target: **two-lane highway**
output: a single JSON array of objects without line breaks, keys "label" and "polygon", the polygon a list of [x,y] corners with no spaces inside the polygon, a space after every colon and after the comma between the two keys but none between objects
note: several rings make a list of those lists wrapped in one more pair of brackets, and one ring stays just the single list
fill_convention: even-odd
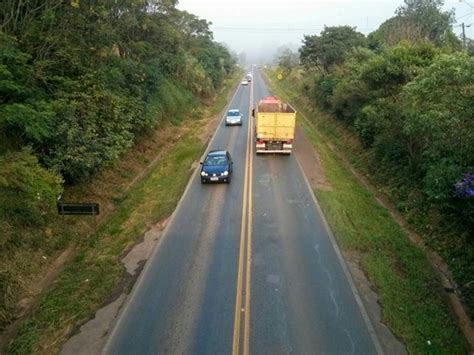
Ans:
[{"label": "two-lane highway", "polygon": [[268,155],[256,156],[253,149],[253,120],[249,115],[252,104],[269,94],[260,73],[256,70],[250,86],[239,86],[229,106],[240,109],[245,118],[243,127],[227,127],[221,122],[208,149],[228,149],[234,160],[234,175],[231,184],[201,185],[199,177],[194,175],[153,255],[149,260],[107,342],[104,352],[108,354],[175,354],[188,353],[211,354],[249,353],[254,354],[370,354],[380,352],[380,347],[335,244],[325,225],[295,156]]}]

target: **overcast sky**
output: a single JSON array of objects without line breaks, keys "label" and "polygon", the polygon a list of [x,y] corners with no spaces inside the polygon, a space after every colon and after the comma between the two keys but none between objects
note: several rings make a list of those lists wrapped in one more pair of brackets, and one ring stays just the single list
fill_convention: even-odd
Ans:
[{"label": "overcast sky", "polygon": [[[315,0],[179,0],[179,8],[212,22],[211,28],[216,41],[225,43],[237,53],[246,52],[248,58],[254,60],[282,45],[292,45],[297,48],[300,44],[304,34],[317,34],[325,25],[329,26],[346,25],[355,26],[360,31],[367,34],[376,29],[384,21],[393,16],[395,10],[403,1],[386,0],[382,1],[344,0],[323,1]],[[459,1],[445,1],[445,9],[455,9],[459,23],[464,21],[467,25],[474,22],[474,0],[468,0],[469,4]],[[467,37],[473,37],[473,26],[466,28]],[[460,25],[454,31],[460,34]]]}]

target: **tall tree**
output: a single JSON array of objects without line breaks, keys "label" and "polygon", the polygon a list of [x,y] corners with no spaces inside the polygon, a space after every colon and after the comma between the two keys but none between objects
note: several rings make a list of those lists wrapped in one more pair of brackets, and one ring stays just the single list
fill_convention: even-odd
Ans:
[{"label": "tall tree", "polygon": [[438,45],[442,45],[443,39],[451,28],[454,19],[454,15],[452,11],[443,11],[444,0],[405,0],[403,5],[396,10],[396,15],[383,23],[371,36],[380,42],[389,45],[395,45],[402,41],[409,41],[415,43],[430,41]]},{"label": "tall tree", "polygon": [[365,36],[361,33],[356,31],[353,27],[347,26],[325,27],[320,35],[304,36],[303,45],[300,49],[300,55],[301,63],[307,68],[317,68],[326,73],[332,65],[342,64],[346,56],[353,48],[366,45]]},{"label": "tall tree", "polygon": [[298,54],[292,51],[288,48],[285,48],[278,58],[278,64],[285,74],[288,74],[297,64],[298,66],[299,57],[298,59]]}]

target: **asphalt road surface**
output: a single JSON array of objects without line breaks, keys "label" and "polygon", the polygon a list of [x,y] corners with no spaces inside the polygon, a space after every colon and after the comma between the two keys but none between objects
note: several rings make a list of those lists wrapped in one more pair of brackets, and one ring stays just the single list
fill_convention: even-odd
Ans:
[{"label": "asphalt road surface", "polygon": [[253,147],[252,104],[269,94],[260,72],[254,69],[254,79],[249,86],[239,85],[228,108],[239,108],[244,115],[244,125],[228,127],[220,123],[208,149],[227,149],[234,159],[234,171],[231,184],[201,184],[198,174],[194,174],[176,211],[154,253],[149,260],[107,342],[104,352],[108,354],[312,354],[372,354],[380,352],[380,348],[343,263],[326,228],[295,156],[268,155],[256,156]]}]

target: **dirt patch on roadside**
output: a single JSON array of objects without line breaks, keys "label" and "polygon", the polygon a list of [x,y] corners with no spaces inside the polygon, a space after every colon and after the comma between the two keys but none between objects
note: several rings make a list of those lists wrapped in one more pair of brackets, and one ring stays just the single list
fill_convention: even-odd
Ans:
[{"label": "dirt patch on roadside", "polygon": [[122,307],[126,298],[126,297],[123,293],[118,299],[99,310],[97,312],[94,319],[81,326],[79,334],[72,337],[63,345],[60,354],[65,355],[99,355],[105,344],[106,337],[114,319]]},{"label": "dirt patch on roadside", "polygon": [[153,226],[145,233],[142,241],[134,246],[127,254],[122,260],[122,264],[123,264],[126,270],[130,275],[134,275],[143,263],[148,259],[151,254],[161,235],[168,222],[168,218],[163,221]]},{"label": "dirt patch on roadside", "polygon": [[296,127],[294,147],[295,153],[303,169],[305,175],[308,179],[312,187],[319,190],[328,191],[332,191],[332,186],[327,180],[324,173],[319,155],[310,141],[305,135],[301,127],[297,125]]},{"label": "dirt patch on roadside", "polygon": [[114,325],[127,299],[127,292],[137,278],[143,267],[155,248],[170,218],[168,218],[152,226],[144,235],[143,239],[132,247],[121,260],[121,261],[129,277],[129,282],[123,283],[117,291],[111,302],[105,305],[100,309],[96,311],[94,318],[83,324],[72,333],[75,334],[63,344],[60,354],[65,355],[81,354],[88,355],[100,354],[105,344],[107,337]]},{"label": "dirt patch on roadside", "polygon": [[75,245],[70,245],[67,249],[62,252],[53,262],[43,276],[36,281],[30,288],[31,294],[19,301],[19,306],[22,308],[23,312],[20,317],[26,312],[35,304],[37,300],[37,296],[41,294],[46,289],[50,286],[62,270],[67,262],[71,260],[75,254]]},{"label": "dirt patch on roadside", "polygon": [[10,341],[12,339],[16,336],[18,328],[33,307],[36,306],[40,298],[51,286],[65,266],[74,256],[76,251],[75,245],[70,245],[67,249],[62,252],[52,263],[41,277],[29,287],[29,294],[19,301],[18,305],[21,310],[18,317],[14,322],[7,326],[1,334],[0,341],[0,350],[5,349]]},{"label": "dirt patch on roadside", "polygon": [[199,134],[199,138],[203,143],[207,143],[211,138],[218,126],[220,122],[220,120],[221,114],[218,114],[210,120],[208,122],[202,132],[202,133]]}]

